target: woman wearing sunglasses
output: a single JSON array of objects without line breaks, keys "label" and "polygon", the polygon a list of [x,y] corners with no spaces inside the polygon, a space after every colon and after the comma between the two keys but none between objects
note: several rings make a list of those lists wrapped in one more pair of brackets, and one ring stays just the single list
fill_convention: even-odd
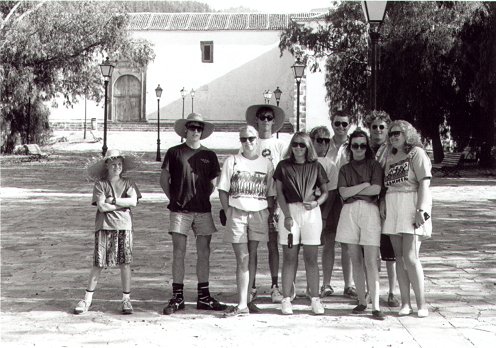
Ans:
[{"label": "woman wearing sunglasses", "polygon": [[256,270],[257,249],[259,242],[264,242],[268,240],[269,227],[268,223],[269,209],[272,213],[275,194],[275,190],[272,177],[274,169],[271,161],[257,154],[258,131],[253,127],[248,125],[241,129],[239,134],[241,145],[241,153],[227,158],[223,166],[218,186],[219,196],[222,207],[226,214],[226,228],[223,240],[232,244],[237,263],[236,276],[239,303],[236,307],[229,306],[224,313],[226,317],[235,316],[260,312],[259,308],[249,299],[249,291],[254,281]]},{"label": "woman wearing sunglasses", "polygon": [[[320,301],[319,291],[318,247],[321,242],[322,219],[319,206],[325,202],[328,196],[327,187],[328,180],[324,168],[317,160],[317,156],[309,135],[303,132],[297,132],[293,136],[285,159],[278,164],[274,174],[277,192],[277,200],[280,209],[279,222],[279,241],[283,249],[282,287],[283,293],[283,299],[281,303],[282,314],[292,314],[291,294],[295,275],[300,245],[303,245],[303,252],[308,286],[310,294],[312,311],[316,314],[324,314],[324,308]],[[319,188],[321,195],[316,197],[314,188]]]},{"label": "woman wearing sunglasses", "polygon": [[372,315],[374,319],[384,320],[384,315],[379,306],[379,277],[377,263],[379,252],[381,229],[378,200],[382,185],[383,173],[381,166],[376,160],[370,145],[368,136],[362,129],[357,129],[350,136],[347,151],[351,161],[340,168],[338,182],[338,190],[344,202],[337,229],[336,241],[347,244],[350,253],[353,269],[353,276],[358,296],[358,305],[352,310],[353,314],[363,314],[367,308],[366,291],[366,279],[369,287],[372,304]]},{"label": "woman wearing sunglasses", "polygon": [[420,242],[431,237],[432,227],[430,217],[432,205],[432,199],[430,190],[431,168],[431,162],[423,148],[419,134],[411,124],[403,120],[392,121],[389,130],[389,142],[393,147],[386,161],[384,182],[387,189],[385,197],[385,205],[381,203],[381,214],[385,220],[382,233],[390,235],[397,263],[397,274],[401,297],[401,308],[399,312],[400,316],[410,315],[412,311],[410,299],[410,284],[414,291],[417,303],[418,317],[428,317],[428,312],[424,292],[424,276],[422,267],[419,257]]}]

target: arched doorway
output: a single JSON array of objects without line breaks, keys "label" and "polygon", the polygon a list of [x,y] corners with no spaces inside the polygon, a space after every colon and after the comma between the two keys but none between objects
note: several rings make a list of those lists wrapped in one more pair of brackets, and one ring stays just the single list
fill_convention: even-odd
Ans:
[{"label": "arched doorway", "polygon": [[123,75],[117,79],[114,85],[113,92],[115,116],[115,120],[122,122],[133,122],[141,120],[141,83],[135,76],[129,75]]}]

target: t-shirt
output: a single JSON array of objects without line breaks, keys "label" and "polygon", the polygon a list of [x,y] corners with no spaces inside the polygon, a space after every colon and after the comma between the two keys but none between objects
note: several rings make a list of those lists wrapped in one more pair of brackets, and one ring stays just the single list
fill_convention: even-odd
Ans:
[{"label": "t-shirt", "polygon": [[245,211],[252,212],[262,210],[268,208],[267,197],[276,195],[273,179],[273,165],[268,159],[260,156],[253,160],[248,159],[241,155],[230,156],[225,160],[217,188],[229,193],[229,206]]},{"label": "t-shirt", "polygon": [[401,151],[394,155],[390,154],[386,162],[384,182],[389,191],[386,192],[417,192],[420,180],[432,177],[431,172],[432,165],[430,159],[424,150],[419,147],[415,147],[407,154]]},{"label": "t-shirt", "polygon": [[[125,178],[121,178],[113,187],[108,180],[100,180],[95,183],[93,190],[92,205],[96,205],[102,195],[106,198],[112,197],[119,198],[129,198],[134,191],[138,199],[141,198],[141,194],[138,194],[139,191],[136,185],[132,180]],[[95,220],[95,231],[104,230],[132,230],[132,217],[130,208],[123,208],[118,210],[107,212],[101,212],[97,209]]]},{"label": "t-shirt", "polygon": [[317,161],[300,164],[294,162],[289,158],[283,160],[278,164],[274,173],[274,179],[281,181],[283,186],[283,192],[287,203],[295,203],[308,201],[312,201],[316,199],[315,192],[315,188],[327,183],[328,179],[325,171],[322,165]]},{"label": "t-shirt", "polygon": [[348,143],[348,139],[346,142],[339,146],[335,143],[334,137],[331,137],[329,147],[327,152],[326,157],[328,157],[335,163],[338,170],[345,164],[349,162],[348,156],[347,155],[346,150]]},{"label": "t-shirt", "polygon": [[334,162],[328,157],[318,157],[318,160],[322,165],[327,175],[328,179],[329,180],[327,185],[329,191],[337,189],[338,176],[339,172]]},{"label": "t-shirt", "polygon": [[283,159],[285,154],[287,150],[287,146],[285,142],[281,139],[276,138],[272,137],[268,139],[259,139],[259,143],[257,151],[257,154],[270,160],[275,168],[279,162]]},{"label": "t-shirt", "polygon": [[[338,183],[338,187],[349,187],[361,184],[367,182],[373,185],[377,185],[382,186],[383,176],[383,171],[380,163],[373,159],[365,159],[361,160],[353,160],[345,165],[340,169]],[[345,204],[354,202],[359,200],[363,200],[369,202],[376,202],[378,198],[378,195],[373,196],[367,195],[356,195],[345,199],[343,198]]]},{"label": "t-shirt", "polygon": [[210,196],[214,189],[212,182],[220,173],[220,166],[216,154],[202,145],[197,149],[192,149],[185,143],[169,148],[166,154],[162,165],[162,169],[166,169],[170,174],[170,202],[167,208],[174,212],[197,212],[202,213],[211,211]]},{"label": "t-shirt", "polygon": [[382,168],[386,167],[385,166],[388,155],[391,150],[392,147],[387,142],[383,142],[377,149],[372,148],[375,152],[375,156],[376,160],[380,163]]}]

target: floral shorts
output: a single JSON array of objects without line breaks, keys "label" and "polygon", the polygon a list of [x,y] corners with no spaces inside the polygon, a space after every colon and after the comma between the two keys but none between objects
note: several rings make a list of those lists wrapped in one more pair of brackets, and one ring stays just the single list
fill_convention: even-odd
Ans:
[{"label": "floral shorts", "polygon": [[100,230],[95,232],[94,266],[101,267],[110,267],[123,264],[130,264],[132,261],[132,250],[133,238],[131,230]]}]

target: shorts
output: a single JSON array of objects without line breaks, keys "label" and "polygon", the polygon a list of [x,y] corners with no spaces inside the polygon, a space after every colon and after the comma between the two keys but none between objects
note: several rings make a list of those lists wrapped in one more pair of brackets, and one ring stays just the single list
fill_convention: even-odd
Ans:
[{"label": "shorts", "polygon": [[227,217],[226,229],[224,235],[224,241],[231,243],[246,243],[249,241],[267,241],[268,239],[269,228],[268,217],[268,209],[254,212],[249,212],[232,207],[229,207],[226,215]]},{"label": "shorts", "polygon": [[[320,245],[321,243],[322,220],[320,208],[318,207],[311,210],[306,210],[303,203],[289,203],[288,206],[291,216],[293,219],[293,227],[291,232],[293,233],[293,245]],[[278,224],[279,232],[279,243],[282,245],[287,245],[287,237],[289,233],[284,226],[284,213],[279,209],[279,220]]]},{"label": "shorts", "polygon": [[190,229],[192,229],[195,236],[209,236],[216,232],[217,232],[213,219],[211,212],[206,213],[188,212],[174,212],[170,211],[170,225],[169,234],[176,233],[187,236]]},{"label": "shorts", "polygon": [[380,249],[381,259],[384,261],[394,261],[396,260],[394,250],[389,236],[384,234],[381,234],[380,245]]},{"label": "shorts", "polygon": [[95,239],[94,260],[93,265],[97,267],[112,267],[117,265],[128,264],[132,263],[132,257],[133,235],[131,230],[100,230],[95,232]]},{"label": "shorts", "polygon": [[380,246],[381,226],[379,211],[377,204],[364,201],[365,200],[360,200],[345,204],[341,212],[340,219],[337,228],[336,241],[341,243],[354,244],[365,246]]},{"label": "shorts", "polygon": [[[386,192],[386,218],[383,226],[382,233],[388,235],[411,234],[418,235],[420,240],[424,240],[430,238],[432,233],[432,219],[428,219],[422,227],[418,228],[414,228],[417,198],[417,192]],[[431,214],[431,207],[427,208],[427,213]]]}]

